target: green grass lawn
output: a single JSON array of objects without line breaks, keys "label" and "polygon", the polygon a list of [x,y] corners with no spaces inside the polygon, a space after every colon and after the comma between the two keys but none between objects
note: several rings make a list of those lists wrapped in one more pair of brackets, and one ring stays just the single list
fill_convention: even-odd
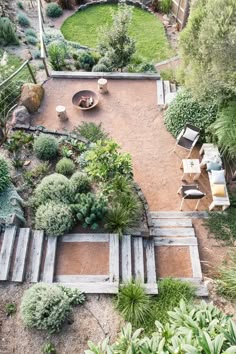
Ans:
[{"label": "green grass lawn", "polygon": [[[166,37],[163,25],[156,16],[136,7],[133,7],[133,15],[129,30],[131,35],[136,41],[136,55],[137,55],[148,61],[158,62],[167,59],[174,55],[174,52],[171,48]],[[95,48],[97,44],[97,40],[99,32],[99,28],[106,24],[111,25],[112,23],[111,9],[117,9],[117,5],[94,5],[83,11],[77,12],[66,20],[62,25],[61,30],[65,38],[66,39],[71,41],[78,42],[82,45],[88,46],[91,48]]]}]

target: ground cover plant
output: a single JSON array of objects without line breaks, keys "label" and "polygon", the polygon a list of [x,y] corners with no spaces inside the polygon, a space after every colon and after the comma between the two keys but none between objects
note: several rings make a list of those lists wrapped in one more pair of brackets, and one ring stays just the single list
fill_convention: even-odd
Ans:
[{"label": "ground cover plant", "polygon": [[25,325],[30,328],[35,328],[39,330],[44,330],[52,333],[60,331],[63,325],[68,319],[72,311],[72,307],[79,304],[83,304],[86,296],[77,289],[68,289],[64,287],[56,285],[52,285],[41,283],[32,286],[27,290],[26,290],[21,302],[20,311],[22,319]]},{"label": "ground cover plant", "polygon": [[[173,50],[171,49],[165,34],[164,28],[162,24],[157,18],[156,16],[145,11],[134,7],[132,10],[132,18],[129,30],[129,36],[135,40],[136,55],[149,62],[153,60],[156,62],[167,59],[173,55]],[[76,13],[67,19],[62,25],[61,30],[65,38],[65,39],[76,42],[91,48],[96,48],[98,40],[98,35],[100,32],[100,28],[106,24],[111,27],[112,23],[112,17],[109,9],[113,9],[117,10],[117,5],[94,5],[83,11]]]},{"label": "ground cover plant", "polygon": [[219,267],[219,273],[216,281],[217,283],[217,289],[219,294],[234,301],[236,298],[236,254],[234,250],[232,250],[229,255],[228,259]]},{"label": "ground cover plant", "polygon": [[108,337],[104,342],[96,344],[89,342],[89,349],[84,352],[87,354],[98,354],[109,353],[113,354],[142,353],[156,354],[157,353],[176,353],[187,354],[194,353],[211,354],[215,353],[220,354],[235,353],[236,347],[236,326],[229,316],[226,316],[211,303],[209,304],[203,301],[197,305],[188,305],[181,299],[179,306],[168,313],[168,321],[165,325],[156,320],[155,327],[156,327],[151,336],[142,336],[143,329],[141,328],[133,332],[131,324],[126,325],[122,330],[114,344],[109,344]]}]

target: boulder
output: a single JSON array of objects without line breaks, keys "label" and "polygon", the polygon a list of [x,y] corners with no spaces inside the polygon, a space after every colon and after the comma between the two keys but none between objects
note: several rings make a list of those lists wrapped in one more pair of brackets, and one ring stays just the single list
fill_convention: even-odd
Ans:
[{"label": "boulder", "polygon": [[20,100],[20,105],[22,105],[26,107],[30,113],[33,113],[37,111],[40,106],[44,94],[44,90],[42,86],[38,84],[28,83],[27,83],[22,86],[22,88]]},{"label": "boulder", "polygon": [[24,106],[19,106],[13,111],[12,118],[12,125],[21,124],[26,125],[30,125],[30,118],[31,118],[29,113],[26,107]]}]

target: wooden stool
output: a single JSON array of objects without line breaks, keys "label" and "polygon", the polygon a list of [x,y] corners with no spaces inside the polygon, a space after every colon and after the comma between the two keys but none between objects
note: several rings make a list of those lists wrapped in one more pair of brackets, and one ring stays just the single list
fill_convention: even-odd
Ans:
[{"label": "wooden stool", "polygon": [[56,107],[57,117],[58,115],[59,120],[63,122],[68,120],[67,114],[66,112],[66,108],[64,106],[60,105]]},{"label": "wooden stool", "polygon": [[98,89],[100,93],[106,93],[108,92],[107,85],[107,80],[102,78],[98,80]]}]

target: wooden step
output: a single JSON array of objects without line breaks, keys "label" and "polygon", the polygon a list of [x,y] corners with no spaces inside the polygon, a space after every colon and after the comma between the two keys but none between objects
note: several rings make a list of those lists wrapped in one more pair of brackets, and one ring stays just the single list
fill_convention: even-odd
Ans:
[{"label": "wooden step", "polygon": [[192,227],[192,221],[190,218],[180,219],[159,219],[153,218],[152,222],[154,227]]},{"label": "wooden step", "polygon": [[0,280],[4,281],[8,280],[8,278],[10,267],[13,250],[15,238],[16,236],[16,230],[17,230],[16,226],[8,226],[4,232],[3,241],[0,254]]},{"label": "wooden step", "polygon": [[187,218],[208,218],[208,213],[204,211],[196,211],[184,212],[178,211],[180,212],[172,211],[159,211],[161,212],[152,211],[150,214],[153,219],[157,218],[161,218],[162,219],[166,218],[170,219],[171,218],[175,219],[182,218],[180,219]]},{"label": "wooden step", "polygon": [[164,80],[164,93],[165,99],[167,95],[171,92],[170,83],[168,80]]},{"label": "wooden step", "polygon": [[169,237],[195,237],[195,232],[193,228],[184,228],[178,227],[180,228],[154,228],[151,230],[151,234],[152,236]]},{"label": "wooden step", "polygon": [[13,268],[12,281],[17,282],[23,282],[25,268],[27,255],[28,248],[30,236],[30,228],[20,228],[17,245],[16,254],[15,260]]},{"label": "wooden step", "polygon": [[97,282],[99,283],[103,282],[107,282],[111,279],[110,278],[108,274],[106,275],[58,275],[55,277],[55,281],[57,282],[64,283],[93,283]]},{"label": "wooden step", "polygon": [[157,87],[156,85],[157,93],[157,105],[164,105],[164,93],[163,82],[160,78],[160,80],[157,80],[156,83]]},{"label": "wooden step", "polygon": [[124,235],[122,238],[121,243],[122,247],[122,282],[124,283],[132,280],[132,269],[131,250],[131,236],[129,235]]},{"label": "wooden step", "polygon": [[35,283],[38,282],[40,273],[40,269],[42,256],[43,244],[44,235],[43,231],[35,230],[34,232],[33,230],[32,242],[31,253],[29,267],[28,276],[29,282]]},{"label": "wooden step", "polygon": [[155,246],[197,246],[197,238],[195,237],[179,237],[175,238],[159,237],[154,237],[154,240]]},{"label": "wooden step", "polygon": [[143,245],[143,239],[139,237],[133,237],[134,256],[134,274],[135,280],[139,281],[143,283],[144,283],[144,264]]},{"label": "wooden step", "polygon": [[58,285],[62,285],[69,288],[77,288],[81,291],[90,294],[117,294],[119,289],[119,283],[117,282],[90,282],[81,283],[83,282],[77,283],[64,283],[56,282],[52,284]]},{"label": "wooden step", "polygon": [[109,270],[110,282],[118,282],[119,280],[119,235],[115,234],[110,234],[109,253]]},{"label": "wooden step", "polygon": [[80,233],[82,234],[70,234],[62,236],[61,239],[62,242],[109,242],[110,238],[110,234],[84,234]]},{"label": "wooden step", "polygon": [[196,288],[195,295],[198,297],[208,297],[209,295],[207,284],[201,279],[203,278],[177,278],[183,281],[186,281],[192,283]]},{"label": "wooden step", "polygon": [[54,272],[56,253],[57,241],[57,237],[56,237],[50,236],[52,237],[48,237],[46,254],[44,266],[43,277],[43,281],[48,283],[52,283],[54,278]]},{"label": "wooden step", "polygon": [[143,284],[143,286],[145,290],[146,294],[153,295],[157,295],[158,293],[158,285],[156,282],[152,284],[151,283]]},{"label": "wooden step", "polygon": [[154,239],[149,239],[151,240],[145,240],[143,241],[146,255],[146,265],[147,279],[147,283],[151,284],[155,284],[157,280],[156,270],[155,257],[155,248]]}]

